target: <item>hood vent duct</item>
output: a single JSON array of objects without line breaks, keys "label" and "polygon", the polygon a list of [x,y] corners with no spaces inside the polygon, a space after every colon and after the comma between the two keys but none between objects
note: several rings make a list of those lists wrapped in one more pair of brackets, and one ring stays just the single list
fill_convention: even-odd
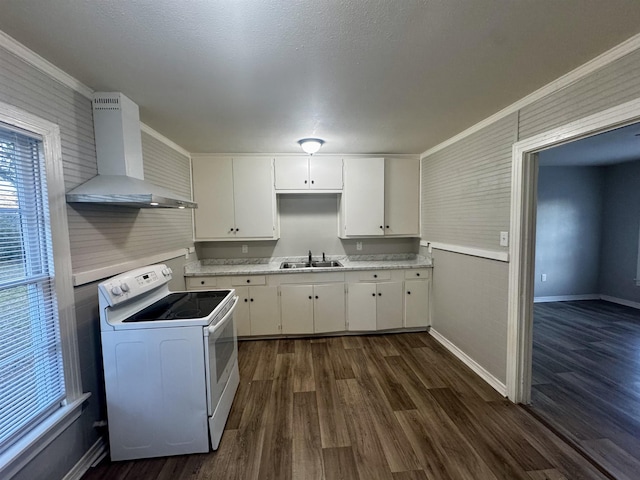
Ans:
[{"label": "hood vent duct", "polygon": [[144,180],[142,148],[138,105],[119,92],[96,92],[92,101],[98,175],[67,193],[66,200],[70,203],[88,203],[143,208],[197,208],[197,204],[166,189],[150,183]]}]

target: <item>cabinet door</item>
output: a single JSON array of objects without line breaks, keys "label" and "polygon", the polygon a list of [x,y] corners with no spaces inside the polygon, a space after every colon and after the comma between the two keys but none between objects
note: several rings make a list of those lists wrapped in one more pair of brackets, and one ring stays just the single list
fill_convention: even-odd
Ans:
[{"label": "cabinet door", "polygon": [[308,189],[310,184],[309,181],[309,172],[308,157],[304,156],[297,156],[293,157],[279,157],[275,158],[275,186],[276,190],[293,190]]},{"label": "cabinet door", "polygon": [[235,238],[234,201],[232,159],[223,157],[197,157],[192,159],[193,189],[194,201],[198,203],[198,208],[194,210],[194,231],[196,239],[229,238]]},{"label": "cabinet door", "polygon": [[313,287],[310,285],[285,285],[280,287],[281,324],[282,326],[281,330],[283,334],[305,334],[314,332],[313,292]]},{"label": "cabinet door", "polygon": [[429,290],[430,280],[416,280],[414,281],[405,281],[404,296],[405,305],[404,312],[404,327],[425,327],[429,325]]},{"label": "cabinet door", "polygon": [[403,324],[403,290],[401,282],[387,282],[377,284],[376,328],[380,330],[397,328],[401,328]]},{"label": "cabinet door", "polygon": [[342,190],[343,186],[342,173],[342,157],[319,157],[311,156],[309,159],[309,174],[310,188],[317,190]]},{"label": "cabinet door", "polygon": [[385,187],[385,235],[419,235],[419,161],[411,159],[385,159],[385,173],[384,177]]},{"label": "cabinet door", "polygon": [[384,158],[345,158],[344,163],[344,186],[341,203],[342,225],[341,236],[377,236],[384,235]]},{"label": "cabinet door", "polygon": [[237,336],[251,336],[250,319],[250,308],[249,287],[234,287],[237,295],[239,299],[234,314],[234,320],[236,324]]},{"label": "cabinet door", "polygon": [[348,328],[351,331],[371,331],[376,329],[376,285],[371,283],[353,283],[349,285],[347,299],[347,306]]},{"label": "cabinet door", "polygon": [[265,287],[249,287],[250,322],[251,326],[251,333],[253,336],[266,335],[271,335],[280,333],[280,317],[278,305],[277,287],[263,286]]},{"label": "cabinet door", "polygon": [[275,235],[275,193],[273,184],[272,167],[271,159],[261,157],[233,158],[233,177],[234,199],[236,238],[252,238],[259,237],[272,239]]},{"label": "cabinet door", "polygon": [[314,286],[314,333],[335,332],[344,331],[346,327],[345,306],[345,295],[343,282],[334,284],[318,285]]}]

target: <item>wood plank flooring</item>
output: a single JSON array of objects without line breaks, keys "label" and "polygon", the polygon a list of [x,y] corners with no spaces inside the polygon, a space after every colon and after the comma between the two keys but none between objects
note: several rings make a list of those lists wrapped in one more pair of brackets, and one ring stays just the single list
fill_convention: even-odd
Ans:
[{"label": "wood plank flooring", "polygon": [[605,478],[587,462],[523,409],[505,400],[426,333],[397,334],[240,342],[239,346],[240,386],[218,451],[213,453],[112,463],[106,460],[83,476],[84,480],[143,479],[305,479],[420,480],[465,479],[473,480],[592,479]]},{"label": "wood plank flooring", "polygon": [[532,410],[578,446],[617,479],[640,479],[640,310],[602,301],[577,301],[534,304],[534,330]]}]

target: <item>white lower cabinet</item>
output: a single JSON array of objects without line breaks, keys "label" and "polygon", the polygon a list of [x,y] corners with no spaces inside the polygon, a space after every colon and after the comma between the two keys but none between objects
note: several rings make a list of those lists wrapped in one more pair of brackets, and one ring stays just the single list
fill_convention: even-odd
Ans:
[{"label": "white lower cabinet", "polygon": [[425,327],[429,325],[430,312],[429,308],[430,280],[406,280],[404,288],[404,328],[421,327]]},{"label": "white lower cabinet", "polygon": [[345,330],[345,296],[343,282],[323,285],[282,285],[280,289],[281,301],[280,300],[282,329],[282,334],[304,334],[334,332]]},{"label": "white lower cabinet", "polygon": [[431,287],[431,269],[426,269],[370,270],[328,273],[306,273],[282,275],[264,275],[187,277],[186,284],[188,290],[202,290],[216,288],[234,288],[239,299],[234,315],[238,336],[300,335],[350,331],[369,331],[427,327],[430,323],[429,299]]},{"label": "white lower cabinet", "polygon": [[379,330],[402,328],[403,324],[403,318],[402,309],[403,305],[402,282],[384,282],[380,283],[353,283],[349,285],[348,294],[348,322],[349,330],[354,331]]}]

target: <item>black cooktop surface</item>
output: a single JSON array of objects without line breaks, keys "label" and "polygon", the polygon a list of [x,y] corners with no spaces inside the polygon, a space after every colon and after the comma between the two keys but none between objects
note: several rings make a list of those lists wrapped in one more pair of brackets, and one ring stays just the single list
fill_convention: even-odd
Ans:
[{"label": "black cooktop surface", "polygon": [[208,316],[227,296],[231,290],[216,290],[214,291],[188,292],[172,293],[135,314],[122,321],[125,322],[159,321],[164,320],[194,319]]}]

